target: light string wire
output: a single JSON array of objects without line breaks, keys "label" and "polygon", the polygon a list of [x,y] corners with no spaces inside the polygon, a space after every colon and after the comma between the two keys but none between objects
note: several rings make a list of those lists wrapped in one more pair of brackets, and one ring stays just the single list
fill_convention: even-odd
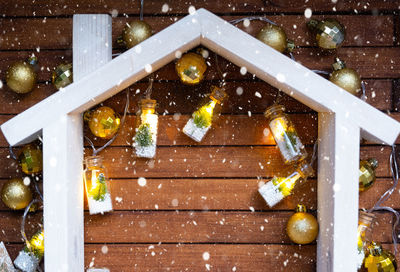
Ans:
[{"label": "light string wire", "polygon": [[[39,203],[40,201],[36,199],[33,199],[25,209],[24,212],[21,223],[21,234],[23,238],[28,249],[33,256],[34,253],[30,245],[30,243],[26,235],[25,228],[26,218],[29,211],[32,205],[36,203]],[[39,272],[43,272],[41,268],[39,266],[36,268]]]},{"label": "light string wire", "polygon": [[397,253],[397,246],[398,242],[397,237],[397,228],[400,222],[400,214],[394,209],[390,207],[385,206],[381,206],[383,202],[384,202],[392,195],[396,188],[398,184],[399,180],[399,173],[396,152],[395,145],[393,145],[391,153],[389,158],[390,168],[391,173],[393,181],[393,185],[380,197],[373,207],[367,210],[367,212],[371,213],[374,211],[386,211],[390,212],[394,214],[396,218],[392,228],[392,237],[394,248],[395,256]]},{"label": "light string wire", "polygon": [[97,149],[95,148],[94,144],[90,139],[90,138],[86,136],[84,137],[90,145],[93,151],[93,156],[95,156],[111,144],[112,144],[115,139],[118,135],[122,128],[125,122],[126,117],[129,106],[129,98],[130,94],[129,89],[127,89],[126,94],[126,103],[125,105],[123,117],[122,116],[120,127],[118,132],[107,142],[101,147]]},{"label": "light string wire", "polygon": [[143,14],[144,4],[144,0],[140,0],[142,1],[139,3],[141,3],[140,10],[140,21],[143,21]]}]

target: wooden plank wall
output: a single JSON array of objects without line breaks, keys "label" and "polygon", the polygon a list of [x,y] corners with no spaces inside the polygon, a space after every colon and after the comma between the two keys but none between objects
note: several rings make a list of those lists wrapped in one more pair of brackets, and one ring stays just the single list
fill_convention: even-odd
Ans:
[{"label": "wooden plank wall", "polygon": [[[313,177],[310,182],[273,209],[268,208],[257,192],[258,183],[284,170],[280,156],[268,131],[262,113],[275,100],[278,90],[250,75],[241,75],[238,68],[219,57],[219,66],[227,73],[229,100],[223,108],[223,116],[201,144],[196,144],[181,133],[181,129],[201,97],[217,79],[214,56],[211,52],[206,80],[197,87],[183,86],[178,80],[172,62],[157,72],[152,96],[159,101],[160,122],[157,155],[155,160],[136,159],[130,146],[138,97],[136,90],[144,91],[148,84],[146,79],[130,87],[131,104],[126,124],[115,142],[102,153],[110,172],[115,211],[103,216],[85,216],[85,266],[107,267],[114,271],[204,271],[316,271],[316,245],[299,246],[291,243],[285,233],[285,225],[296,204],[305,203],[316,214],[316,181]],[[399,120],[400,87],[399,6],[398,1],[366,1],[278,0],[216,1],[196,0],[184,1],[145,1],[145,19],[157,32],[187,14],[189,6],[204,7],[228,20],[253,15],[265,15],[282,26],[299,47],[295,52],[296,59],[309,68],[329,71],[335,55],[318,52],[305,26],[304,9],[310,7],[316,18],[335,17],[347,27],[347,40],[337,54],[360,73],[367,86],[367,102]],[[17,96],[4,86],[0,91],[0,124],[57,91],[49,82],[53,68],[60,63],[72,60],[72,15],[76,13],[113,13],[113,41],[120,34],[126,22],[139,17],[139,1],[106,0],[39,1],[19,0],[8,3],[0,2],[0,78],[4,83],[7,66],[34,53],[40,58],[39,84],[32,93]],[[391,186],[389,163],[390,147],[362,142],[361,158],[377,157],[380,165],[377,171],[377,182],[372,189],[360,194],[360,208],[370,208],[382,193]],[[317,115],[308,108],[290,97],[284,96],[282,100],[310,151],[317,135]],[[19,229],[22,213],[9,210],[0,202],[0,241],[4,241],[13,258],[23,246]],[[0,134],[0,186],[11,177],[22,176],[16,164],[10,157],[5,138]],[[393,218],[389,214],[377,213],[378,222],[375,226],[374,239],[383,243],[385,247],[392,248],[391,230]],[[122,92],[104,102],[122,114],[126,95]],[[30,233],[38,226],[42,213],[31,215],[28,228]],[[397,190],[386,204],[400,210],[400,197]],[[262,25],[259,21],[244,29],[254,35]],[[146,177],[146,186],[138,186],[137,177]],[[121,52],[121,48],[114,42],[114,52]],[[205,252],[209,252],[210,258],[203,258]],[[169,8],[167,12],[162,11],[166,4]],[[236,92],[240,86],[244,93]],[[104,143],[98,139],[96,146]]]}]

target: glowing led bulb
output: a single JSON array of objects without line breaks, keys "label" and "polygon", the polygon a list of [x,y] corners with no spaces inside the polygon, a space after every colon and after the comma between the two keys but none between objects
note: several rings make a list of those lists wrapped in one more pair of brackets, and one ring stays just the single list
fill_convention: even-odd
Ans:
[{"label": "glowing led bulb", "polygon": [[202,104],[198,108],[192,115],[192,116],[188,121],[182,131],[188,136],[197,142],[201,142],[201,141],[209,129],[211,128],[213,119],[217,116],[216,112],[217,106],[219,107],[227,95],[223,89],[213,86],[212,88],[212,92]]}]

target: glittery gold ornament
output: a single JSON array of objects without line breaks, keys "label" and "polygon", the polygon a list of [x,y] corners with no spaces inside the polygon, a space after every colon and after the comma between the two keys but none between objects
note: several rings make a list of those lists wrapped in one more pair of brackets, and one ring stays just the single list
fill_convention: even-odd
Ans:
[{"label": "glittery gold ornament", "polygon": [[336,49],[341,46],[345,38],[345,30],[344,26],[340,24],[337,20],[328,18],[321,21],[315,20],[311,20],[307,22],[307,27],[315,33],[318,46],[323,49],[328,50]]},{"label": "glittery gold ornament", "polygon": [[382,248],[382,247],[379,243],[371,242],[367,249],[367,254],[364,260],[364,265],[368,272],[396,272],[397,268],[397,263],[394,255],[390,252]]},{"label": "glittery gold ornament", "polygon": [[317,221],[314,216],[306,212],[306,207],[303,205],[297,205],[296,213],[291,216],[287,224],[287,233],[289,237],[294,243],[301,244],[306,244],[310,243],[315,240],[318,234],[318,225]]},{"label": "glittery gold ornament", "polygon": [[25,174],[34,174],[38,173],[42,171],[42,152],[39,146],[35,144],[28,144],[23,147],[18,157],[18,161],[20,166],[21,166],[22,170]]},{"label": "glittery gold ornament", "polygon": [[354,95],[358,95],[360,93],[361,87],[361,81],[360,77],[356,71],[350,68],[347,68],[344,62],[339,59],[340,58],[335,58],[335,62],[332,66],[334,70],[330,76],[329,80],[338,86],[344,89],[350,93]]},{"label": "glittery gold ornament", "polygon": [[278,51],[282,53],[282,52],[286,51],[288,52],[292,52],[295,46],[293,41],[292,40],[288,40],[286,34],[282,28],[276,25],[271,24],[267,23],[259,32],[256,36],[256,38]]},{"label": "glittery gold ornament", "polygon": [[370,158],[372,159],[364,160],[360,161],[359,178],[359,191],[364,191],[368,189],[372,186],[375,181],[376,177],[375,174],[375,170],[378,166],[378,160],[374,158]]},{"label": "glittery gold ornament", "polygon": [[1,193],[1,198],[5,205],[10,208],[16,210],[23,209],[28,206],[28,205],[32,200],[32,192],[29,186],[26,186],[21,178],[16,178],[8,181],[4,184]]},{"label": "glittery gold ornament", "polygon": [[32,64],[24,61],[18,61],[8,67],[6,74],[6,78],[7,86],[12,90],[17,93],[21,94],[30,92],[34,88],[37,79],[37,75]]},{"label": "glittery gold ornament", "polygon": [[150,37],[152,34],[152,29],[150,25],[143,21],[132,21],[134,22],[127,23],[123,31],[122,35],[122,39],[125,45],[128,49],[133,47]]},{"label": "glittery gold ornament", "polygon": [[92,133],[96,136],[105,139],[109,139],[113,137],[118,130],[120,125],[120,119],[117,113],[111,108],[106,106],[103,106],[96,109],[85,114],[85,119],[88,123],[89,128]]},{"label": "glittery gold ornament", "polygon": [[72,64],[68,63],[70,64],[61,64],[56,67],[52,74],[52,82],[54,86],[58,89],[63,88],[72,83],[73,81]]},{"label": "glittery gold ornament", "polygon": [[207,69],[207,65],[204,59],[201,55],[194,53],[190,52],[185,54],[176,62],[175,67],[177,73],[181,81],[186,84],[192,85],[197,84],[204,78],[204,74]]}]

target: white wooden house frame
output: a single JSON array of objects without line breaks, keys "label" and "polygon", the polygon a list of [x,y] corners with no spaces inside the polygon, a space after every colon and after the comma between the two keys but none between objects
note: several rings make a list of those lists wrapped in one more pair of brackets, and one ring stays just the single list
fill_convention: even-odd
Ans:
[{"label": "white wooden house frame", "polygon": [[319,143],[318,162],[318,217],[320,228],[317,251],[317,270],[323,272],[356,271],[358,202],[358,177],[360,136],[371,141],[392,145],[400,132],[400,124],[388,116],[303,66],[271,48],[245,32],[204,9],[199,9],[112,60],[111,17],[107,15],[75,15],[73,19],[73,57],[74,83],[47,98],[3,124],[1,128],[9,144],[13,146],[29,142],[41,134],[43,139],[44,218],[45,240],[45,270],[53,272],[60,271],[71,271],[78,272],[84,270],[83,191],[82,172],[83,144],[82,113],[103,101],[175,59],[177,52],[183,52],[202,44],[240,67],[246,67],[247,71],[298,100],[318,113],[318,139]]}]

